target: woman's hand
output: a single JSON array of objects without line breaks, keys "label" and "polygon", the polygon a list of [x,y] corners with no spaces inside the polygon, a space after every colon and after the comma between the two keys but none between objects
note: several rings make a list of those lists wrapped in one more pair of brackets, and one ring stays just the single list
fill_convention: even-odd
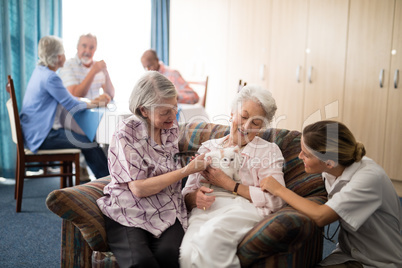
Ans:
[{"label": "woman's hand", "polygon": [[215,196],[209,195],[206,194],[208,193],[212,193],[213,189],[208,188],[204,186],[201,186],[200,188],[193,192],[188,193],[185,197],[185,201],[187,208],[188,212],[189,211],[196,207],[200,209],[205,210],[211,207],[211,206],[215,200]]},{"label": "woman's hand", "polygon": [[271,176],[267,177],[260,181],[260,186],[263,191],[269,192],[274,195],[277,196],[278,191],[282,189],[284,186],[282,185],[275,179]]},{"label": "woman's hand", "polygon": [[233,184],[236,184],[235,183],[232,178],[231,178],[224,173],[221,169],[210,167],[209,167],[201,173],[202,175],[206,180],[200,182],[205,182],[225,189],[231,191],[233,190]]},{"label": "woman's hand", "polygon": [[191,160],[189,164],[184,168],[184,172],[188,175],[202,171],[206,169],[210,164],[211,163],[210,160],[205,159],[205,154],[201,154],[192,159]]},{"label": "woman's hand", "polygon": [[[105,93],[96,98],[87,102],[87,108],[91,108],[102,107],[106,107],[106,105],[110,102],[111,98],[107,93]],[[83,100],[85,100],[84,98]]]},{"label": "woman's hand", "polygon": [[111,101],[111,97],[106,93],[103,94],[96,98],[91,101],[91,104],[93,104],[97,106],[98,107],[104,107]]},{"label": "woman's hand", "polygon": [[195,202],[197,208],[205,210],[209,208],[213,203],[215,200],[215,196],[207,195],[205,194],[214,192],[213,191],[213,189],[208,188],[204,186],[201,186],[196,192]]}]

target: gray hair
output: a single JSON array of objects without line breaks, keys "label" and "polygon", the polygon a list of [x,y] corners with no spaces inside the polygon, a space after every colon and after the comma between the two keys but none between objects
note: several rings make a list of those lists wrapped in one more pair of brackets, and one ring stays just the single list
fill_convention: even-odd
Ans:
[{"label": "gray hair", "polygon": [[82,37],[92,38],[95,39],[96,46],[97,44],[97,38],[94,34],[88,33],[86,34],[84,34],[80,36],[77,43],[77,48],[79,44]]},{"label": "gray hair", "polygon": [[173,83],[169,80],[163,75],[156,71],[146,71],[140,78],[135,85],[133,90],[129,99],[129,108],[132,113],[142,118],[142,115],[139,109],[142,107],[149,108],[153,106],[161,103],[163,99],[177,97],[177,92]]},{"label": "gray hair", "polygon": [[255,85],[248,85],[243,87],[234,100],[232,104],[232,113],[236,113],[239,107],[239,103],[243,103],[244,101],[251,100],[257,103],[261,106],[265,113],[265,119],[268,121],[263,123],[266,125],[271,122],[276,112],[277,108],[275,100],[272,96],[271,92],[259,86]]},{"label": "gray hair", "polygon": [[45,36],[40,39],[38,46],[38,55],[39,59],[38,63],[39,65],[55,67],[58,63],[58,55],[61,55],[65,53],[62,41],[59,37],[55,36]]}]

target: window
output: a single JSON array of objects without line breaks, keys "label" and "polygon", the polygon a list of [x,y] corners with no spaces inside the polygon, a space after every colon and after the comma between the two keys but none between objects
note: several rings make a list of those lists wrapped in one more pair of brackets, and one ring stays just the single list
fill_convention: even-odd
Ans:
[{"label": "window", "polygon": [[140,61],[143,52],[150,48],[151,22],[151,1],[143,1],[121,0],[117,1],[99,0],[67,0],[63,2],[63,42],[67,59],[75,57],[77,44],[79,36],[87,33],[91,33],[97,36],[98,43],[97,50],[94,56],[94,60],[105,60],[112,81],[115,88],[115,101],[127,102],[134,85],[138,78],[144,71]]}]

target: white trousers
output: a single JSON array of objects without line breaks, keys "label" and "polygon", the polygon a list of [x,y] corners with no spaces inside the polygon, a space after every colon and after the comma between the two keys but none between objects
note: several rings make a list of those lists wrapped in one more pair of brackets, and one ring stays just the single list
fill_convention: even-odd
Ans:
[{"label": "white trousers", "polygon": [[190,214],[189,221],[189,226],[184,236],[180,250],[180,264],[182,268],[198,267],[203,268],[207,267],[210,268],[215,267],[219,268],[228,267],[240,267],[240,263],[236,254],[238,245],[246,233],[262,219],[254,205],[244,198],[239,196],[233,197],[217,197],[211,208],[205,211],[201,209],[194,208]]}]

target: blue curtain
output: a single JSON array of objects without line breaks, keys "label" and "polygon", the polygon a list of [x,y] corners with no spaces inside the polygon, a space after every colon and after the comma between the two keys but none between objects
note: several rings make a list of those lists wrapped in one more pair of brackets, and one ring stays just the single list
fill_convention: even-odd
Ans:
[{"label": "blue curtain", "polygon": [[1,0],[0,5],[0,18],[1,24],[0,33],[1,37],[0,42],[0,146],[0,177],[13,178],[15,173],[16,155],[16,147],[11,138],[11,132],[8,114],[5,104],[9,96],[5,89],[7,81],[7,74],[13,77],[16,92],[17,102],[20,110],[27,83],[36,65],[37,59],[37,45],[41,37],[48,35],[56,35],[61,37],[62,31],[62,0]]},{"label": "blue curtain", "polygon": [[159,59],[163,61],[167,65],[169,65],[169,20],[170,0],[152,0],[151,9],[151,48],[157,51]]}]

